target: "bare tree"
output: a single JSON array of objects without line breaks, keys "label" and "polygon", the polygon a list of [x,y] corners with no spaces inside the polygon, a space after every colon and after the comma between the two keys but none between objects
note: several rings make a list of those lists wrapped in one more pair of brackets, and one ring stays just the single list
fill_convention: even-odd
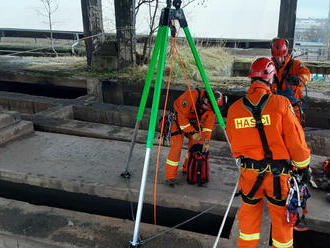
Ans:
[{"label": "bare tree", "polygon": [[136,44],[135,21],[135,0],[115,0],[114,3],[115,8],[116,24],[116,31],[118,51],[118,68],[121,69],[130,66],[135,65],[136,61]]},{"label": "bare tree", "polygon": [[42,11],[38,11],[40,15],[41,15],[47,18],[47,24],[49,25],[50,35],[51,45],[52,49],[56,56],[57,57],[58,55],[56,51],[54,46],[53,29],[53,23],[54,25],[53,18],[53,14],[58,10],[59,4],[59,0],[40,0],[43,5],[43,7]]},{"label": "bare tree", "polygon": [[[159,27],[155,25],[155,22],[159,6],[159,0],[151,0],[149,1],[144,1],[144,3],[148,4],[149,20],[149,31],[148,36],[144,43],[143,48],[142,58],[144,63],[147,63],[150,57],[151,51],[151,45],[152,37],[155,32],[158,28]],[[152,3],[154,2],[154,7],[152,7]],[[143,4],[143,1],[141,1],[142,3],[140,4]]]},{"label": "bare tree", "polygon": [[186,7],[193,3],[197,3],[197,5],[201,5],[202,6],[206,5],[207,0],[183,0],[182,3],[182,4],[181,8],[185,8]]},{"label": "bare tree", "polygon": [[[114,0],[116,23],[118,52],[118,56],[119,68],[123,68],[129,66],[134,65],[136,61],[136,43],[135,24],[136,16],[142,6],[147,6],[148,10],[148,36],[144,43],[143,50],[142,61],[146,62],[149,60],[151,52],[151,44],[154,33],[158,30],[158,26],[155,21],[158,20],[160,9],[161,8],[166,6],[166,0]],[[191,4],[195,3],[203,5],[208,0],[183,0],[182,7],[186,7]]]},{"label": "bare tree", "polygon": [[[166,1],[156,0],[139,0],[136,5],[136,9],[135,14],[137,15],[141,6],[142,7],[144,5],[148,5],[148,13],[149,15],[148,20],[149,26],[149,30],[147,38],[144,42],[142,54],[142,62],[146,63],[149,61],[151,53],[151,45],[153,37],[153,36],[158,29],[158,24],[156,23],[156,19],[158,19],[160,13],[159,9],[166,6]],[[205,5],[207,1],[208,0],[183,0],[182,3],[181,8],[185,8],[191,4],[194,3],[198,5]]]},{"label": "bare tree", "polygon": [[99,34],[104,33],[103,25],[102,0],[81,0],[81,7],[83,22],[84,31],[84,35],[89,38],[85,39],[86,51],[87,60],[87,64],[93,68],[95,68],[94,64],[96,64],[96,68],[98,63],[95,63],[97,57],[96,55],[100,50],[104,41],[103,36],[99,36]]}]

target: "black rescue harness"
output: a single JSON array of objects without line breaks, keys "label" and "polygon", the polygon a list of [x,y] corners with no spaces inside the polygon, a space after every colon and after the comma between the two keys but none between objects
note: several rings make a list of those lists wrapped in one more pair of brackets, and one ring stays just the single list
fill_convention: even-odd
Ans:
[{"label": "black rescue harness", "polygon": [[280,174],[288,174],[290,170],[289,163],[285,160],[273,160],[273,156],[268,144],[264,129],[264,125],[262,122],[262,112],[270,96],[269,94],[264,94],[261,98],[258,104],[254,105],[249,101],[247,97],[243,97],[243,102],[245,106],[252,114],[256,122],[256,127],[258,131],[262,144],[264,152],[264,160],[255,160],[248,158],[241,158],[242,168],[250,169],[254,169],[258,171],[258,176],[252,188],[249,193],[245,196],[241,191],[242,198],[246,203],[250,204],[254,204],[258,203],[262,199],[255,199],[253,198],[255,194],[260,187],[267,173],[268,172],[272,173],[273,179],[273,190],[275,199],[268,196],[266,196],[269,201],[274,204],[281,206],[285,206],[285,200],[281,200],[281,195]]},{"label": "black rescue harness", "polygon": [[[197,112],[197,113],[199,120],[201,119],[201,115],[200,111],[201,105],[201,93],[200,89],[196,88],[197,92],[198,92],[198,96],[195,104]],[[179,127],[178,122],[177,124],[177,120],[175,117],[174,121],[175,121],[175,125],[177,125],[178,129],[178,131],[172,132],[171,135],[172,136],[183,134],[185,134],[187,136],[195,133],[184,133]],[[196,130],[200,129],[198,127],[197,120],[195,119],[191,120],[190,119],[190,123]],[[176,118],[177,117],[177,113],[174,109],[175,116]]]},{"label": "black rescue harness", "polygon": [[281,80],[279,81],[278,77],[275,75],[274,74],[275,83],[277,84],[279,92],[280,91],[284,90],[283,89],[283,85],[284,81],[287,77],[289,74],[289,72],[293,64],[293,59],[291,59],[287,64],[285,68],[284,69]]},{"label": "black rescue harness", "polygon": [[[276,75],[274,75],[274,82],[277,86],[278,87],[278,91],[282,91],[284,82],[287,78],[288,81],[290,78],[289,72],[293,64],[294,60],[293,59],[289,59],[291,60],[289,61],[284,69],[281,80],[280,81]],[[303,110],[303,101],[301,100],[297,100],[297,102],[293,102],[289,99],[290,100],[293,107],[297,106],[300,113],[301,119],[300,119],[302,127],[303,127],[304,129],[306,120],[305,119],[305,114]],[[299,80],[305,86],[306,90],[306,97],[307,95],[307,89],[305,84],[298,76],[298,83],[296,84],[299,84]],[[288,83],[287,86],[288,88]]]}]

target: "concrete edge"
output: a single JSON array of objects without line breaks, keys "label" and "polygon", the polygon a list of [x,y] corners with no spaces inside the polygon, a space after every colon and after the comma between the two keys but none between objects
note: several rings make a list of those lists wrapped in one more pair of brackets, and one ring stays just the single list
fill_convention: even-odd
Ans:
[{"label": "concrete edge", "polygon": [[[27,203],[0,198],[0,212],[3,219],[0,236],[36,244],[35,247],[39,247],[56,248],[61,247],[65,248],[70,247],[90,247],[109,248],[128,247],[129,243],[132,239],[134,228],[134,222],[129,220],[125,220],[95,215],[49,207],[32,205]],[[143,247],[164,247],[168,248],[171,242],[171,248],[182,247],[206,247],[204,248],[212,247],[215,237],[176,229],[168,233],[143,245]],[[153,225],[140,223],[140,235],[143,240],[168,230],[169,228]],[[221,239],[224,248],[232,247],[226,239]],[[17,220],[16,227],[12,227],[11,219]],[[35,230],[37,232],[27,232],[28,228]],[[25,245],[23,248],[28,247],[34,247]],[[42,232],[38,233],[38,229]]]}]

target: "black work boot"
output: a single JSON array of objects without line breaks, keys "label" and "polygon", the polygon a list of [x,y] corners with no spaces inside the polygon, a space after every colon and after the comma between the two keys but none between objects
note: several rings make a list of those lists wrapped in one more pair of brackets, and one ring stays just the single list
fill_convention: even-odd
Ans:
[{"label": "black work boot", "polygon": [[327,193],[325,197],[328,202],[330,203],[330,193]]},{"label": "black work boot", "polygon": [[174,178],[175,179],[170,179],[166,180],[166,184],[171,187],[174,188],[176,183],[176,179]]},{"label": "black work boot", "polygon": [[294,225],[294,230],[297,231],[308,231],[309,229],[304,217],[301,217],[301,218],[297,220],[295,227]]}]

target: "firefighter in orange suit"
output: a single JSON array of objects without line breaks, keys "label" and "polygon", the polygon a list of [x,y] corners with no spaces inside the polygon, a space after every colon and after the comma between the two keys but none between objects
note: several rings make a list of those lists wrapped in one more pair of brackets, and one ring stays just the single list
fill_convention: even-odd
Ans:
[{"label": "firefighter in orange suit", "polygon": [[286,222],[286,209],[285,204],[289,189],[288,180],[290,167],[296,168],[302,174],[303,178],[307,178],[310,159],[310,150],[306,144],[303,130],[295,114],[289,101],[286,97],[271,94],[271,86],[275,72],[275,64],[267,58],[259,58],[252,65],[250,71],[251,84],[246,96],[236,101],[228,110],[226,129],[234,157],[239,158],[241,162],[239,188],[242,199],[242,204],[238,214],[240,234],[238,240],[238,247],[252,248],[257,246],[260,235],[260,227],[263,209],[263,198],[266,197],[271,218],[272,226],[272,247],[288,248],[293,246],[293,226]]},{"label": "firefighter in orange suit", "polygon": [[302,109],[303,91],[304,87],[310,79],[310,73],[309,69],[305,66],[303,62],[292,58],[288,53],[288,41],[284,39],[278,38],[274,38],[272,44],[271,50],[272,56],[272,60],[276,67],[277,72],[275,76],[274,82],[272,86],[272,91],[276,94],[282,95],[287,97],[290,101],[294,109],[296,116],[304,128],[305,125],[305,116]]},{"label": "firefighter in orange suit", "polygon": [[[171,145],[166,162],[165,171],[166,180],[169,185],[173,187],[176,183],[175,179],[176,179],[184,137],[185,135],[189,140],[188,149],[193,145],[198,143],[203,144],[203,151],[209,151],[209,143],[214,125],[215,119],[215,115],[212,109],[211,103],[207,94],[206,90],[195,89],[197,90],[186,91],[174,101],[174,109],[176,112],[176,120],[172,123],[171,130]],[[223,104],[223,95],[218,91],[213,91],[217,104],[220,108]],[[183,166],[183,172],[186,172],[186,167],[188,160],[188,156],[186,156]],[[199,132],[197,117],[198,116],[201,127],[201,135]],[[197,116],[194,107],[195,104],[196,111],[197,109]]]}]

